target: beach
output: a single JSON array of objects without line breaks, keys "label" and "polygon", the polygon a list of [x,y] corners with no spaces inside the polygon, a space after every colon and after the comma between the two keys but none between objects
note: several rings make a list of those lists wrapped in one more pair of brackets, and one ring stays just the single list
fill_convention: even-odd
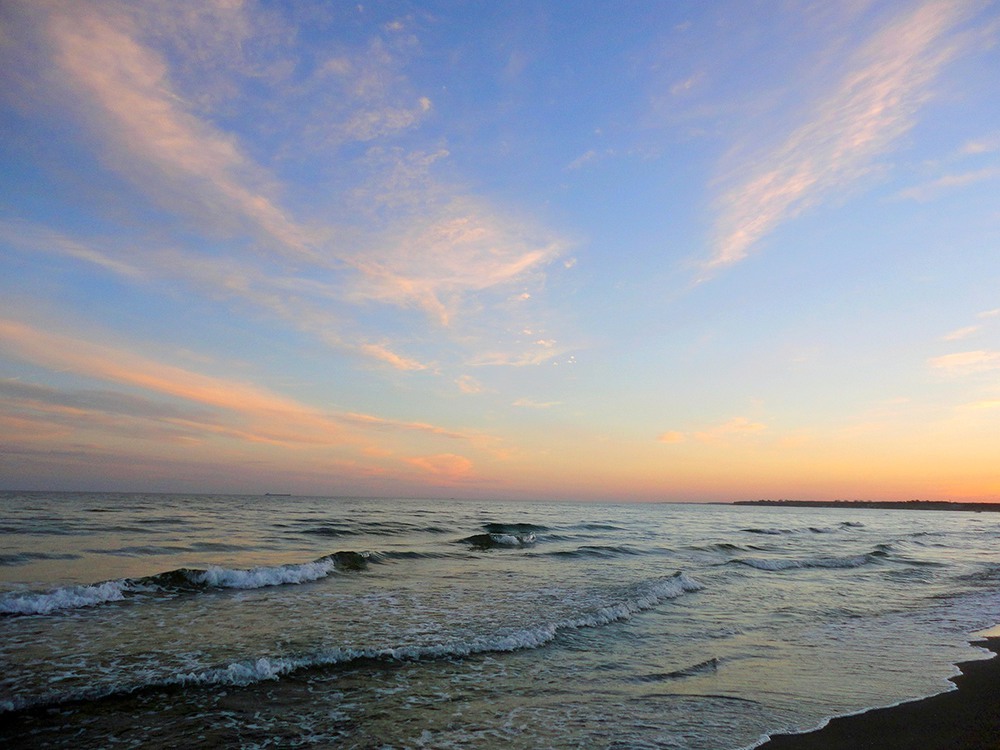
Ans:
[{"label": "beach", "polygon": [[[995,750],[1000,746],[1000,662],[995,656],[989,659],[966,662],[959,665],[962,674],[952,679],[957,689],[928,698],[831,720],[825,727],[812,732],[793,735],[777,735],[761,746],[762,750],[860,750],[866,748],[882,750]],[[994,637],[975,643],[1000,654],[1000,639]]]}]

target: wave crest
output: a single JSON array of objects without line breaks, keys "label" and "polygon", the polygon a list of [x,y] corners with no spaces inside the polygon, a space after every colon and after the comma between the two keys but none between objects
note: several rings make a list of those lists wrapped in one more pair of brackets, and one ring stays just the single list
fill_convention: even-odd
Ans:
[{"label": "wave crest", "polygon": [[378,557],[366,552],[343,551],[332,554],[307,563],[245,569],[230,569],[214,566],[204,570],[182,568],[142,578],[112,580],[90,585],[61,587],[45,592],[9,593],[0,597],[0,615],[45,615],[121,601],[140,593],[158,593],[173,594],[211,589],[253,589],[290,584],[302,584],[325,578],[335,571],[357,571],[365,569],[369,561]]}]

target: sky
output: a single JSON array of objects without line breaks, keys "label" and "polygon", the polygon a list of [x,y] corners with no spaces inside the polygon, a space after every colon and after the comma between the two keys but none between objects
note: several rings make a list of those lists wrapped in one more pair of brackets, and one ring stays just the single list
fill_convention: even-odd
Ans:
[{"label": "sky", "polygon": [[647,501],[722,501],[763,498],[1000,500],[1000,6],[977,0],[718,0],[536,2],[260,2],[233,0],[8,0],[0,9],[0,489],[99,490]]}]

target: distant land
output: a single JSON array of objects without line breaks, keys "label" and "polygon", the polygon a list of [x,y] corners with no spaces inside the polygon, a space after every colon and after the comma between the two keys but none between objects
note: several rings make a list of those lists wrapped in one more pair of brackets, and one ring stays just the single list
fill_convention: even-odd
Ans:
[{"label": "distant land", "polygon": [[1000,503],[978,502],[959,502],[914,500],[904,501],[849,501],[845,500],[829,501],[810,501],[788,500],[771,500],[735,501],[735,505],[803,507],[860,509],[884,509],[983,512],[1000,512]]}]

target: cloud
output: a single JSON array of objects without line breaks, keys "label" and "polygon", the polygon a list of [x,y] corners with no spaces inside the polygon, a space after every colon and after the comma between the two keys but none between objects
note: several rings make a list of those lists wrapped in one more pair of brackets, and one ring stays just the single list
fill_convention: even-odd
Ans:
[{"label": "cloud", "polygon": [[450,481],[466,478],[472,472],[473,462],[469,459],[460,455],[449,453],[415,457],[405,459],[409,464],[439,479]]},{"label": "cloud", "polygon": [[943,176],[928,183],[912,187],[902,191],[898,194],[899,198],[909,199],[919,202],[925,202],[935,199],[941,194],[956,188],[965,187],[976,183],[995,179],[1000,176],[1000,169],[989,168],[970,172]]},{"label": "cloud", "polygon": [[[393,135],[414,127],[433,112],[433,102],[428,96],[414,93],[402,84],[401,68],[403,58],[419,46],[414,35],[393,34],[389,37],[375,37],[367,41],[365,48],[355,50],[355,54],[332,57],[319,68],[316,83],[328,90],[328,83],[324,78],[333,78],[339,85],[339,90],[332,98],[328,93],[320,98],[327,106],[325,126],[331,146],[348,142],[367,142]],[[390,33],[402,30],[387,28]]]},{"label": "cloud", "polygon": [[[353,36],[316,55],[282,20],[295,16],[249,3],[179,2],[175,4],[42,4],[17,31],[18,47],[4,59],[30,55],[38,64],[18,74],[35,98],[47,93],[51,111],[66,120],[79,144],[97,150],[101,163],[135,186],[137,195],[167,210],[162,223],[122,224],[113,236],[84,238],[15,222],[0,227],[0,238],[29,250],[40,250],[84,262],[128,280],[151,284],[180,279],[208,298],[257,308],[335,348],[410,372],[437,370],[421,355],[399,353],[401,339],[412,349],[440,339],[442,326],[463,351],[452,349],[462,361],[482,357],[483,341],[496,342],[496,331],[512,330],[511,293],[530,294],[544,285],[546,268],[569,246],[562,236],[432,176],[450,152],[436,137],[421,147],[392,138],[435,115],[432,98],[410,86],[405,67],[420,51],[410,28],[382,30],[359,44]],[[270,168],[279,169],[293,155],[308,156],[331,190],[290,197]],[[364,155],[343,150],[349,140],[365,144]],[[127,196],[120,201],[121,211],[141,210]],[[342,168],[334,179],[325,174],[332,164]],[[371,314],[373,304],[395,309]],[[310,223],[296,217],[323,217]]]},{"label": "cloud", "polygon": [[352,412],[326,412],[249,383],[207,375],[147,358],[124,349],[86,341],[81,338],[44,331],[15,320],[0,318],[0,347],[10,355],[54,371],[62,371],[139,390],[168,401],[160,403],[125,391],[122,395],[93,390],[67,394],[7,381],[2,393],[54,409],[59,408],[121,414],[165,421],[175,426],[193,429],[206,436],[219,435],[255,442],[295,445],[354,445],[362,443],[354,428],[383,431],[418,432],[448,439],[462,439],[485,445],[493,439],[486,435],[472,435],[420,422],[408,422]]},{"label": "cloud", "polygon": [[963,145],[960,151],[961,155],[976,155],[1000,151],[1000,134],[996,134],[970,141]]},{"label": "cloud", "polygon": [[0,397],[14,403],[33,408],[60,409],[80,413],[102,412],[154,419],[194,420],[203,419],[210,415],[210,411],[156,401],[145,397],[116,391],[96,389],[81,389],[66,391],[51,387],[10,379],[0,380]]},{"label": "cloud", "polygon": [[1000,307],[995,309],[988,310],[978,313],[977,317],[982,318],[989,318],[1000,317]]},{"label": "cloud", "polygon": [[674,96],[680,96],[688,93],[702,82],[705,77],[705,72],[701,71],[692,75],[685,79],[677,82],[670,87],[670,93]]},{"label": "cloud", "polygon": [[982,326],[972,325],[957,329],[943,336],[942,339],[946,341],[953,341],[967,338],[980,330]]},{"label": "cloud", "polygon": [[455,383],[456,383],[462,393],[469,394],[476,394],[484,392],[485,389],[481,382],[472,377],[467,375],[463,375],[456,379]]},{"label": "cloud", "polygon": [[565,250],[565,244],[547,233],[501,217],[473,199],[457,198],[432,219],[410,223],[364,254],[355,256],[352,263],[362,274],[351,292],[358,298],[420,309],[443,326],[450,326],[459,310],[465,295],[506,288],[537,273]]},{"label": "cloud", "polygon": [[145,272],[135,265],[114,257],[87,244],[41,226],[20,220],[0,220],[0,242],[31,251],[62,255],[94,265],[104,270],[132,280],[139,280],[145,277]]},{"label": "cloud", "polygon": [[559,401],[540,402],[525,398],[519,398],[512,403],[512,406],[516,407],[536,409],[548,409],[563,404]]},{"label": "cloud", "polygon": [[359,346],[361,352],[368,356],[386,363],[396,369],[406,371],[413,371],[426,370],[429,366],[414,359],[402,356],[392,351],[382,344],[369,343]]},{"label": "cloud", "polygon": [[676,431],[669,431],[661,434],[657,437],[657,441],[668,444],[676,444],[686,441],[687,437],[684,433]]},{"label": "cloud", "polygon": [[685,442],[691,439],[704,444],[716,444],[726,442],[732,438],[743,438],[759,434],[767,429],[767,425],[753,421],[745,417],[735,417],[725,422],[703,430],[691,433],[686,433],[678,431],[669,431],[662,433],[657,437],[657,441],[666,444],[677,444]]},{"label": "cloud", "polygon": [[959,44],[946,35],[967,13],[966,3],[933,1],[909,9],[875,35],[845,64],[846,71],[837,84],[814,104],[803,121],[778,146],[737,170],[734,184],[720,196],[712,254],[704,267],[709,272],[742,261],[756,244],[782,224],[820,202],[832,192],[849,187],[871,171],[874,162],[913,126],[918,110],[929,99],[929,87],[943,66],[958,53]]},{"label": "cloud", "polygon": [[182,207],[190,215],[227,232],[244,226],[271,246],[294,255],[317,259],[310,233],[287,216],[262,187],[268,178],[244,155],[233,137],[227,136],[183,106],[183,98],[172,88],[165,59],[136,41],[126,18],[106,13],[102,15],[78,5],[71,14],[52,14],[47,25],[48,36],[55,49],[55,60],[69,90],[78,96],[84,108],[91,112],[91,133],[102,139],[108,163],[142,190],[172,208]]},{"label": "cloud", "polygon": [[947,375],[956,376],[968,375],[1000,369],[1000,352],[981,350],[955,353],[930,359],[928,363],[930,367]]}]

